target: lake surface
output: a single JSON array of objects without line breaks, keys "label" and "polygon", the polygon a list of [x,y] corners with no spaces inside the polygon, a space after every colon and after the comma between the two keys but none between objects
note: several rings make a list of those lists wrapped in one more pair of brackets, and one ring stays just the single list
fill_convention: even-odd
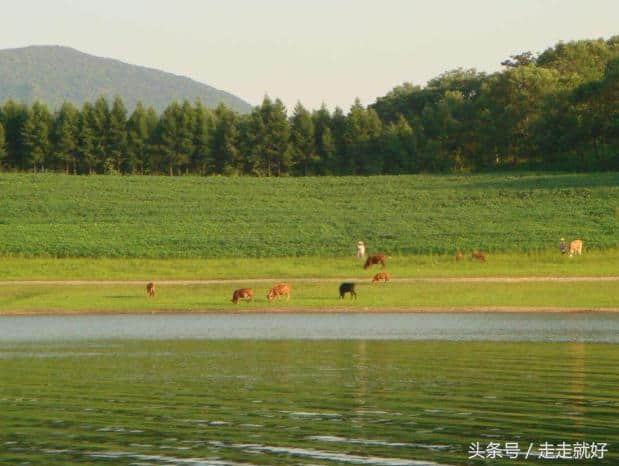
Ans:
[{"label": "lake surface", "polygon": [[170,314],[148,315],[106,315],[1,317],[0,322],[0,341],[37,341],[115,339],[195,339],[346,339],[448,340],[537,341],[573,341],[619,343],[619,313],[409,313],[375,314],[352,313],[330,314],[292,314]]},{"label": "lake surface", "polygon": [[[491,464],[619,464],[619,317],[615,314],[436,314],[186,315],[23,317],[0,318],[0,464],[229,465],[347,464],[401,466],[425,464],[486,464],[473,458],[475,444],[484,456],[498,445],[504,455]],[[563,451],[582,451],[583,442],[603,450],[604,459],[539,459],[545,450],[557,452],[564,441]]]}]

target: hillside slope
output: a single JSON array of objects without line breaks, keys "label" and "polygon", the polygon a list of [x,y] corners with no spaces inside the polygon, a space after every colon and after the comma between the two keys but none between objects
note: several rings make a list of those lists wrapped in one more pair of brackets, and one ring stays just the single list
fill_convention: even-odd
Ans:
[{"label": "hillside slope", "polygon": [[251,111],[251,105],[236,96],[188,78],[149,68],[128,64],[117,60],[92,56],[68,47],[54,46],[32,46],[23,48],[0,50],[0,103],[12,98],[29,104],[36,100],[46,103],[52,109],[59,106],[63,101],[69,101],[80,106],[86,101],[92,102],[102,95],[110,99],[120,95],[128,109],[132,109],[139,99],[146,105],[152,105],[159,113],[174,100],[180,101],[187,99],[192,102],[199,98],[207,107],[214,108],[222,101],[230,108],[243,113]]}]

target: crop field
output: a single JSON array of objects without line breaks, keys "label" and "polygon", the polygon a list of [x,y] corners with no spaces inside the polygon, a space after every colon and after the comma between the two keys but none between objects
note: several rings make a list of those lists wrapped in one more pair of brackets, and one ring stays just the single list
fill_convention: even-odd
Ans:
[{"label": "crop field", "polygon": [[391,255],[431,254],[450,254],[457,250],[481,249],[488,252],[530,252],[556,250],[559,238],[585,240],[585,252],[619,247],[619,173],[587,174],[550,174],[518,173],[482,175],[431,175],[358,177],[282,178],[217,177],[69,176],[53,174],[0,174],[0,256],[166,258],[188,258],[300,256],[351,256],[358,240],[365,240],[369,253],[381,252]]}]

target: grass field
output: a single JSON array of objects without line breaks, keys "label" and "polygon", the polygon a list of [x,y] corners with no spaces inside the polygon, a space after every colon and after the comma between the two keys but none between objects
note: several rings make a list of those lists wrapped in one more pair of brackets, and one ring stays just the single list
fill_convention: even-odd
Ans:
[{"label": "grass field", "polygon": [[[357,284],[358,299],[338,299],[338,283],[293,282],[290,300],[278,299],[269,303],[266,298],[267,290],[276,282],[262,282],[245,284],[177,285],[158,285],[156,298],[147,298],[143,284],[119,285],[71,285],[61,286],[39,285],[22,285],[0,286],[0,315],[18,312],[33,314],[73,312],[82,313],[92,312],[181,311],[265,311],[282,309],[301,310],[350,310],[365,311],[391,309],[436,308],[513,307],[555,309],[559,308],[578,309],[619,309],[619,287],[617,283],[597,282],[471,283],[402,283],[372,284],[365,282]],[[235,306],[230,302],[233,290],[243,286],[253,287],[255,294],[255,302],[242,302]]]},{"label": "grass field", "polygon": [[[369,252],[388,254],[388,271],[394,279],[423,277],[612,276],[619,273],[619,174],[519,174],[366,177],[276,178],[126,177],[0,174],[0,280],[151,280],[270,279],[349,278],[360,282],[361,297],[357,302],[337,301],[337,283],[296,282],[293,301],[268,305],[264,297],[269,281],[255,285],[258,301],[238,308],[258,310],[271,308],[376,310],[389,308],[506,306],[572,308],[618,308],[619,288],[615,282],[585,283],[394,283],[371,287],[367,281],[380,269],[364,270],[354,256],[356,241],[365,240]],[[145,300],[143,286],[114,284],[67,286],[0,285],[0,312],[170,311],[224,311],[236,309],[229,302],[232,290],[242,284],[163,285],[156,300]],[[585,240],[584,255],[570,259],[558,252],[558,238]],[[487,251],[486,263],[473,262],[468,256],[473,248]],[[452,254],[458,249],[467,251],[467,259],[456,262]]]},{"label": "grass field", "polygon": [[[381,269],[378,265],[364,271],[361,260],[350,257],[299,257],[192,259],[104,258],[65,258],[8,256],[0,257],[0,280],[172,280],[270,278],[347,278],[368,279]],[[386,269],[393,278],[434,277],[547,276],[606,276],[619,275],[619,248],[600,251],[586,251],[582,257],[569,258],[560,254],[558,250],[526,253],[489,253],[485,264],[468,258],[456,262],[453,255],[423,255],[389,256]]]},{"label": "grass field", "polygon": [[0,255],[71,257],[189,258],[242,257],[348,256],[353,254],[356,242],[364,239],[370,251],[394,255],[452,253],[457,249],[481,249],[491,252],[556,250],[559,237],[585,239],[585,252],[619,247],[619,173],[587,174],[523,174],[293,178],[264,179],[211,177],[127,177],[0,174]]}]

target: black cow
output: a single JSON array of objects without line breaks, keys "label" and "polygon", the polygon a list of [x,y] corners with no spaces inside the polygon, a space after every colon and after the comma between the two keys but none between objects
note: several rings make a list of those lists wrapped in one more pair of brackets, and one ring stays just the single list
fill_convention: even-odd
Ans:
[{"label": "black cow", "polygon": [[341,299],[343,299],[346,293],[350,293],[351,299],[352,299],[354,295],[355,300],[357,296],[355,290],[355,283],[342,283],[339,288],[340,298]]}]

